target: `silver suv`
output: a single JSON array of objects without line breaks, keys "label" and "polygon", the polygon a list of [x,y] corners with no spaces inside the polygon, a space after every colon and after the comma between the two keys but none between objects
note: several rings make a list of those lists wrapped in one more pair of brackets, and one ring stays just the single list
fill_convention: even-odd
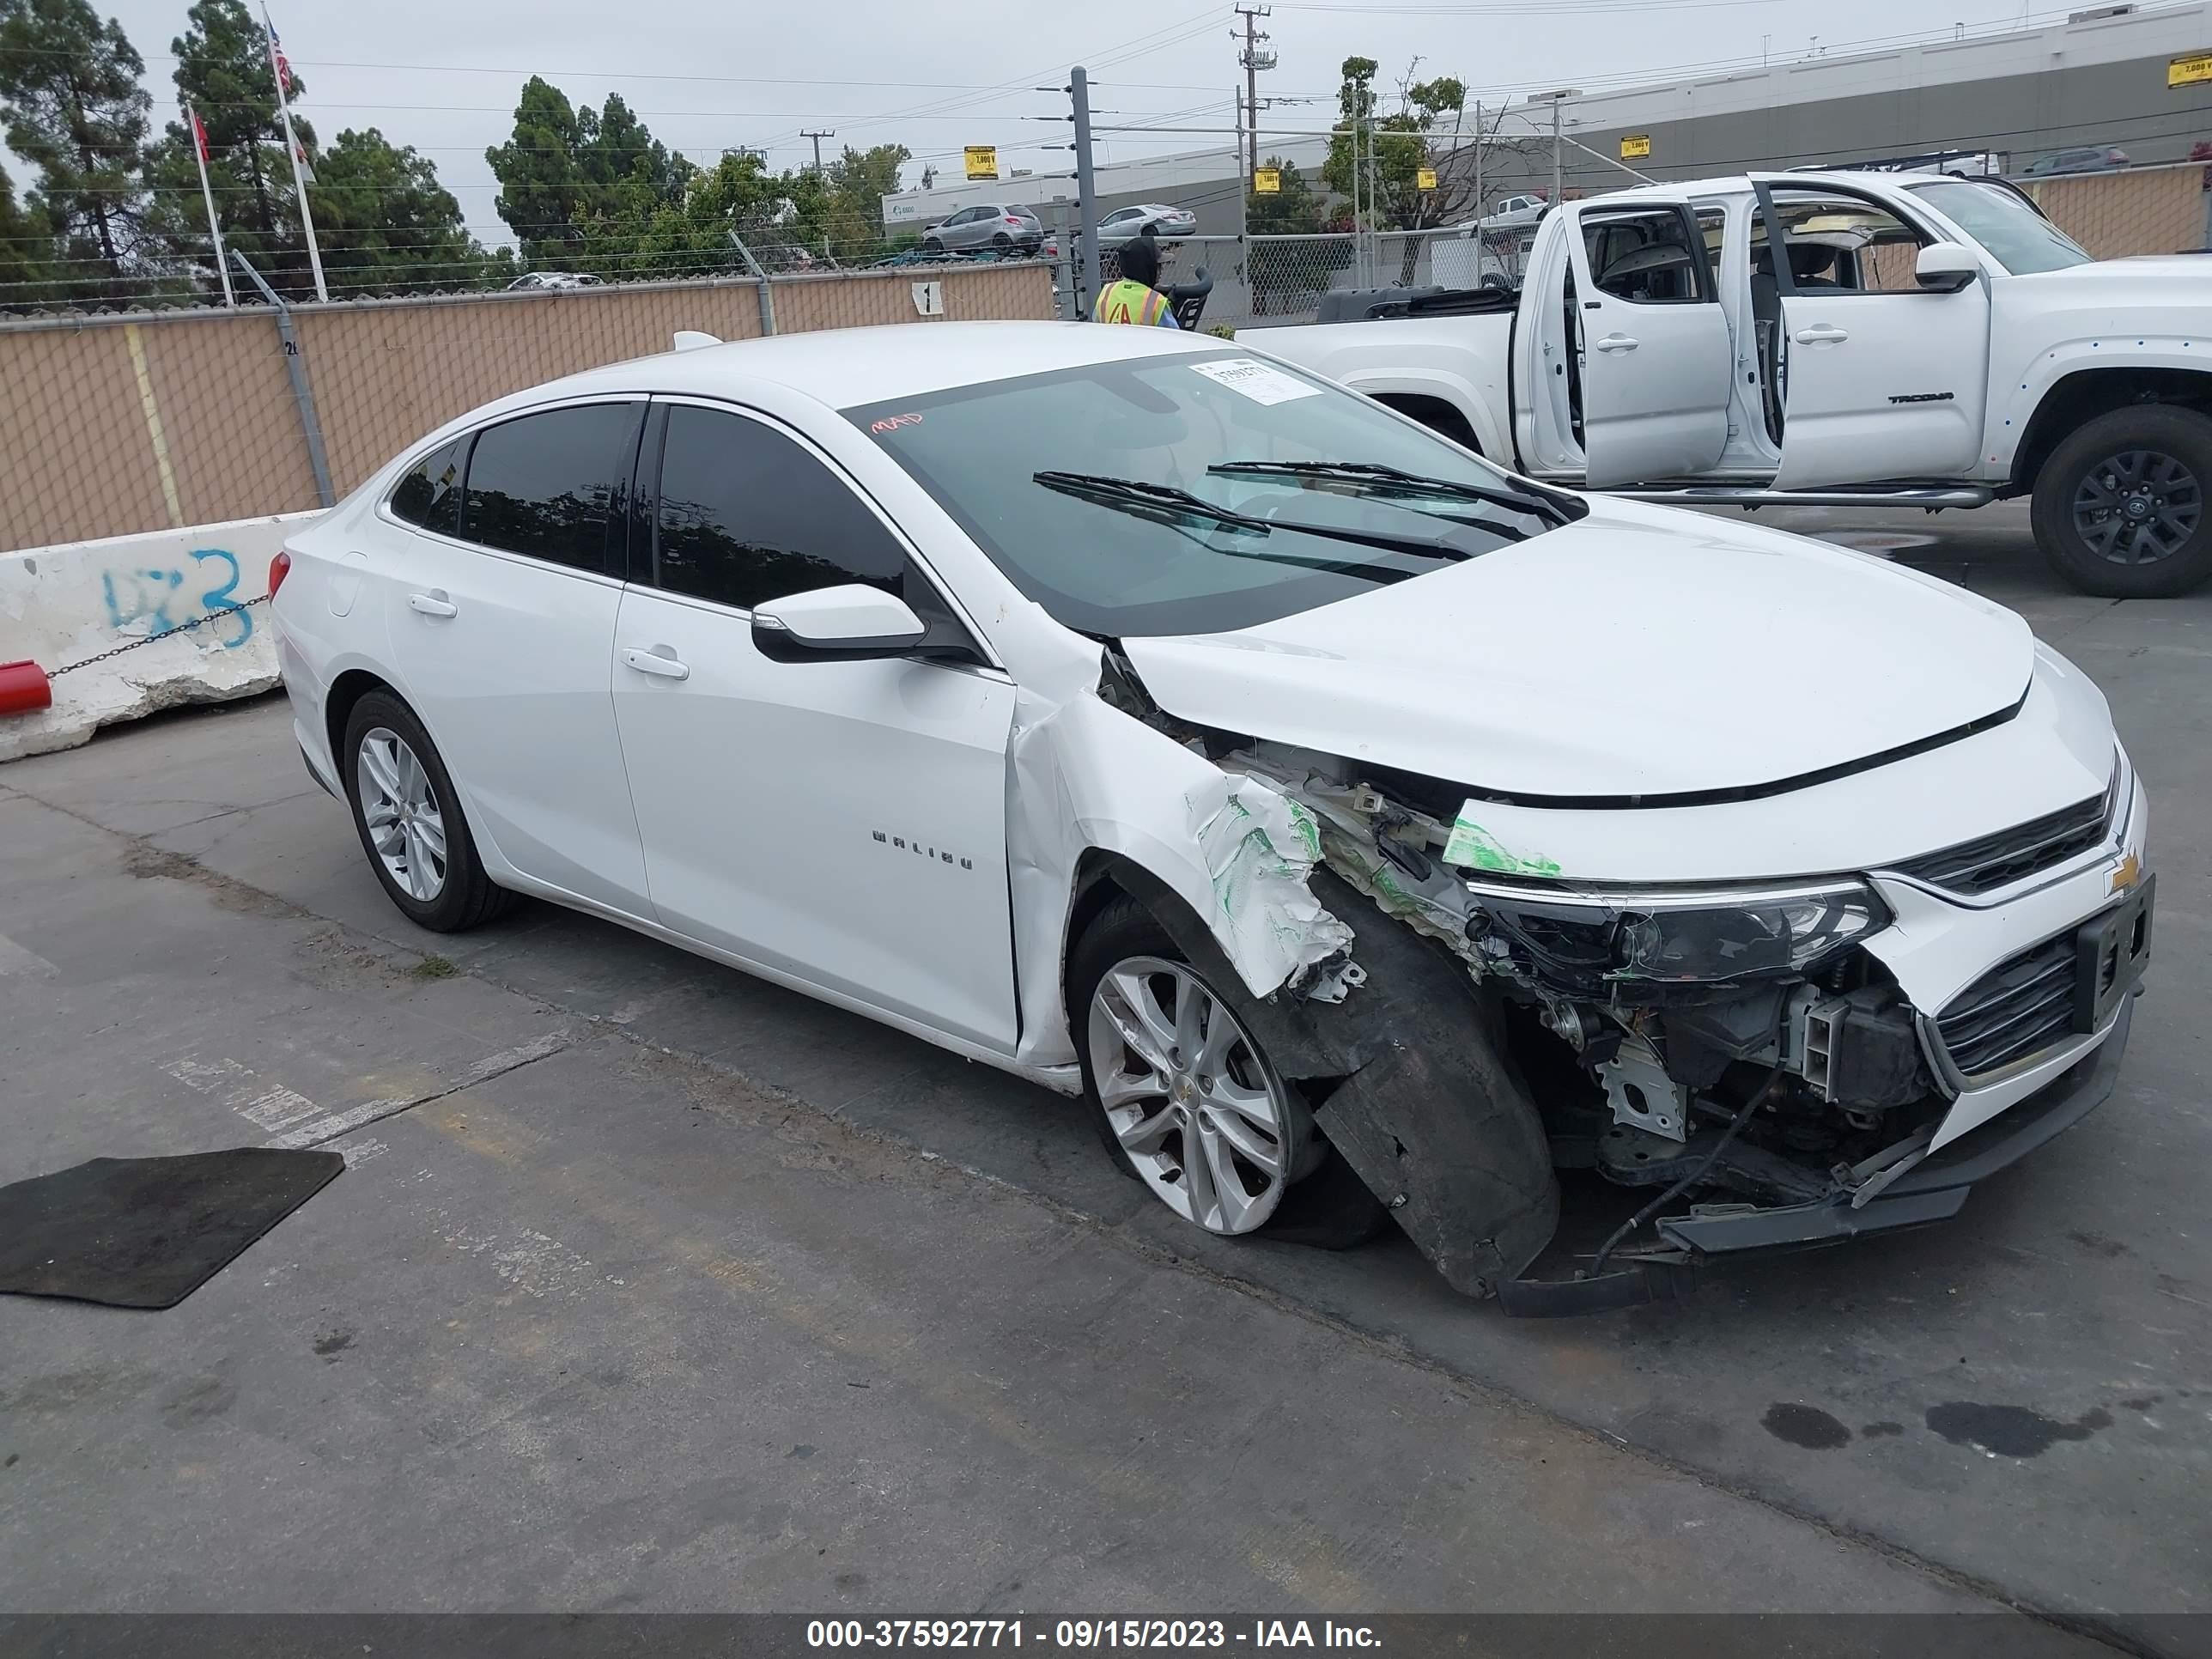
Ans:
[{"label": "silver suv", "polygon": [[1041,222],[1028,208],[1012,204],[980,204],[962,210],[925,230],[921,250],[927,253],[963,252],[992,247],[1002,252],[1037,252],[1045,236]]}]

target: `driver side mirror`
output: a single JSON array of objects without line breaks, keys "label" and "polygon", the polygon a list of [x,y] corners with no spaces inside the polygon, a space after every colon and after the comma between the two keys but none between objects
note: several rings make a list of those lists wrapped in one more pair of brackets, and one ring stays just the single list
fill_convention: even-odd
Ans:
[{"label": "driver side mirror", "polygon": [[1927,292],[1950,293],[1960,291],[1974,282],[1980,275],[1979,261],[1970,249],[1954,242],[1937,241],[1920,248],[1916,260],[1916,279],[1920,289]]},{"label": "driver side mirror", "polygon": [[750,633],[753,644],[766,658],[781,662],[855,660],[900,657],[920,647],[927,632],[923,623],[901,597],[864,584],[849,584],[819,589],[763,603],[753,610]]}]

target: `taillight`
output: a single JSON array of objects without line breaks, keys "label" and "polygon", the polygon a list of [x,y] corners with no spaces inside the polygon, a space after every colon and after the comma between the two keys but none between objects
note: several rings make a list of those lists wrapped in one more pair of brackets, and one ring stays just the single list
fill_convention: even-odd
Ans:
[{"label": "taillight", "polygon": [[1010,225],[1019,226],[1023,222],[1018,218],[1013,216],[1006,216],[1004,222]]},{"label": "taillight", "polygon": [[267,590],[269,596],[273,599],[292,567],[292,558],[289,550],[280,550],[271,560],[269,569]]}]

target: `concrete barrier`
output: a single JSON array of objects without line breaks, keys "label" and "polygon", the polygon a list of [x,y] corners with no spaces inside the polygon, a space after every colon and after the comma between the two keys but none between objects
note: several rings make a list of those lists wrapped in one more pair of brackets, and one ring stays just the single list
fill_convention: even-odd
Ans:
[{"label": "concrete barrier", "polygon": [[[0,660],[32,659],[54,677],[52,707],[36,713],[0,717],[0,762],[82,744],[100,726],[181,704],[227,700],[268,690],[277,684],[277,662],[265,605],[268,567],[289,529],[319,515],[309,512],[15,551],[0,555]],[[87,660],[126,644],[132,647],[101,662]]]}]

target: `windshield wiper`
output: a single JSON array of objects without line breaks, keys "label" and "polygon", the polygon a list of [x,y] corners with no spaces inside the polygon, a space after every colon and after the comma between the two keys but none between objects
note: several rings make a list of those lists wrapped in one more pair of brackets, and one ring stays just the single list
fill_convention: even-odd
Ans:
[{"label": "windshield wiper", "polygon": [[1556,526],[1568,521],[1565,510],[1556,500],[1501,487],[1475,484],[1418,475],[1377,462],[1233,460],[1208,466],[1209,474],[1232,477],[1281,477],[1342,483],[1361,486],[1370,493],[1478,501],[1537,517]]},{"label": "windshield wiper", "polygon": [[[1176,487],[1108,476],[1044,470],[1033,474],[1034,482],[1052,489],[1103,505],[1170,523],[1196,516],[1233,529],[1264,536],[1278,529],[1448,562],[1461,562],[1475,556],[1467,550],[1431,541],[1349,528],[1261,518],[1223,507]],[[1316,562],[1293,555],[1262,553],[1256,550],[1217,548],[1217,551],[1313,567]],[[1322,568],[1368,571],[1370,567],[1331,565]]]}]

